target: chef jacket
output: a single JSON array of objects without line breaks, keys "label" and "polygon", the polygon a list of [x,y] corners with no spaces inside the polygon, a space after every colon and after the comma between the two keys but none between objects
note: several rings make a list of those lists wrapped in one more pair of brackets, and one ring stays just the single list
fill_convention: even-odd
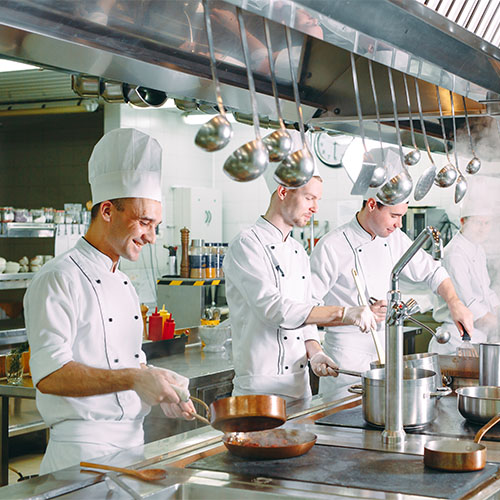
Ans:
[{"label": "chef jacket", "polygon": [[[339,305],[347,307],[360,305],[357,290],[351,270],[356,268],[367,302],[370,297],[385,301],[391,286],[390,278],[393,267],[412,243],[409,237],[398,228],[386,238],[373,237],[362,228],[355,216],[351,221],[330,232],[321,238],[311,254],[311,264],[313,295],[317,305]],[[324,350],[342,367],[350,370],[363,371],[369,369],[369,363],[377,358],[374,344],[370,333],[361,333],[357,326],[344,325],[325,328]],[[413,282],[425,282],[435,294],[439,286],[448,276],[446,270],[421,248],[404,268],[400,275]],[[337,378],[323,377],[320,381],[320,389],[324,392],[338,390],[356,382],[352,377],[341,375]],[[379,338],[381,345],[385,345],[385,322],[380,322],[375,333]],[[344,388],[342,396],[348,394]]]},{"label": "chef jacket", "polygon": [[[30,365],[34,386],[42,379],[72,361],[96,368],[107,369],[137,368],[146,361],[145,353],[141,350],[143,326],[138,297],[128,277],[119,270],[112,271],[113,261],[81,237],[73,248],[49,262],[39,271],[28,288],[24,301],[27,333],[31,351]],[[42,393],[37,390],[36,397],[38,410],[46,423],[51,427],[51,436],[61,441],[76,441],[99,444],[110,443],[119,446],[130,447],[143,442],[142,420],[150,409],[133,390],[86,397],[64,397]]]},{"label": "chef jacket", "polygon": [[226,295],[231,314],[232,343],[235,374],[233,395],[254,394],[274,394],[294,399],[310,396],[308,364],[305,343],[306,339],[320,341],[316,326],[302,326],[313,306],[310,283],[310,268],[307,254],[301,245],[288,234],[283,242],[283,235],[279,229],[262,217],[251,227],[244,231],[231,242],[223,264],[226,286]]},{"label": "chef jacket", "polygon": [[[449,274],[459,298],[472,313],[474,322],[489,313],[496,315],[496,309],[500,303],[497,295],[491,288],[490,278],[488,274],[486,254],[482,246],[471,242],[459,231],[445,248],[443,263]],[[434,308],[433,317],[437,322],[444,322],[443,328],[446,328],[453,336],[448,344],[438,345],[432,338],[428,351],[443,354],[455,353],[456,348],[461,342],[461,337],[451,318],[448,308],[442,298],[436,296]],[[487,334],[476,329],[471,333],[473,342],[486,342]]]}]

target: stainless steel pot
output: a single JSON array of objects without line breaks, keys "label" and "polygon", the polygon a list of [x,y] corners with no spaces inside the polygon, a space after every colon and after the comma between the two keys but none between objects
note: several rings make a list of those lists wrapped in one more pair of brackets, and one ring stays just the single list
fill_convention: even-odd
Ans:
[{"label": "stainless steel pot", "polygon": [[124,82],[123,87],[123,94],[127,102],[135,106],[144,108],[151,107],[160,107],[167,101],[167,95],[165,92],[149,88],[126,84]]},{"label": "stainless steel pot", "polygon": [[500,387],[492,386],[473,386],[460,388],[456,390],[457,396],[457,401],[458,409],[461,415],[468,420],[477,423],[483,423],[487,422],[496,415],[500,413]]},{"label": "stainless steel pot", "polygon": [[[413,428],[425,426],[434,420],[436,416],[436,403],[439,398],[450,393],[452,389],[446,388],[435,391],[435,371],[412,368],[405,368],[403,372],[403,428]],[[362,391],[350,388],[351,392],[362,393],[363,417],[369,424],[379,427],[385,426],[385,368],[376,368],[362,374]]]},{"label": "stainless steel pot", "polygon": [[500,386],[500,344],[490,343],[481,343],[479,346],[479,386]]},{"label": "stainless steel pot", "polygon": [[[413,368],[430,370],[436,373],[434,378],[435,382],[434,389],[442,387],[443,383],[439,360],[439,355],[436,353],[417,353],[403,356],[404,368]],[[370,369],[381,368],[386,366],[374,361],[370,363]]]}]

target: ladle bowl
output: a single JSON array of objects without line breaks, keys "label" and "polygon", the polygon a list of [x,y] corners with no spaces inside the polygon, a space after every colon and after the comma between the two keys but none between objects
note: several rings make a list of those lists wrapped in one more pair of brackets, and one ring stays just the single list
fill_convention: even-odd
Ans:
[{"label": "ladle bowl", "polygon": [[310,180],[313,175],[314,169],[314,161],[310,152],[305,148],[293,153],[285,158],[277,167],[274,174],[274,179],[280,184],[286,187],[293,188],[298,188],[304,185]]},{"label": "ladle bowl", "polygon": [[456,180],[458,175],[456,170],[454,166],[450,163],[448,163],[438,171],[434,180],[434,184],[439,187],[444,188],[450,187]]},{"label": "ladle bowl", "polygon": [[413,182],[406,170],[404,170],[392,178],[386,183],[382,187],[378,192],[377,196],[384,204],[391,205],[396,205],[405,201],[410,196],[413,186]]},{"label": "ladle bowl", "polygon": [[377,164],[377,165],[374,170],[372,176],[369,186],[371,188],[376,188],[382,186],[387,180],[387,170],[383,164]]},{"label": "ladle bowl", "polygon": [[480,169],[481,167],[481,163],[480,159],[475,156],[469,161],[465,169],[467,174],[473,175],[477,173]]},{"label": "ladle bowl", "polygon": [[414,149],[406,154],[404,158],[404,161],[407,166],[413,166],[417,164],[420,160],[421,159],[421,155],[420,150],[416,149]]},{"label": "ladle bowl", "polygon": [[467,182],[465,178],[462,174],[460,174],[455,185],[455,189],[454,198],[455,203],[459,203],[463,198],[465,195],[467,191]]},{"label": "ladle bowl", "polygon": [[285,159],[291,152],[293,145],[292,139],[289,133],[285,130],[280,128],[265,136],[262,140],[267,148],[269,155],[269,161],[274,162],[279,162]]},{"label": "ladle bowl", "polygon": [[256,139],[241,146],[230,155],[225,162],[223,168],[224,172],[233,180],[240,182],[246,182],[254,180],[262,174],[266,168],[269,162],[269,155],[267,149],[261,139]]},{"label": "ladle bowl", "polygon": [[434,335],[436,339],[436,341],[440,344],[445,344],[449,342],[451,335],[449,331],[441,328],[442,329],[437,329]]},{"label": "ladle bowl", "polygon": [[233,130],[231,125],[227,118],[221,115],[217,115],[211,119],[200,128],[195,137],[195,144],[201,148],[209,152],[217,151],[225,147],[231,139],[233,135]]}]

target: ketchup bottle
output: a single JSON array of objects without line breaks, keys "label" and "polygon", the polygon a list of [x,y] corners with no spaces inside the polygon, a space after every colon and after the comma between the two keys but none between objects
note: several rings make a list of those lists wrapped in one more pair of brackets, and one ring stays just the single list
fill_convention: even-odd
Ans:
[{"label": "ketchup bottle", "polygon": [[149,340],[157,341],[162,339],[162,318],[158,311],[157,306],[154,313],[149,317]]},{"label": "ketchup bottle", "polygon": [[170,339],[174,337],[175,326],[175,322],[173,319],[171,314],[169,314],[169,318],[165,320],[165,322],[163,328],[163,337],[162,335],[163,340]]}]

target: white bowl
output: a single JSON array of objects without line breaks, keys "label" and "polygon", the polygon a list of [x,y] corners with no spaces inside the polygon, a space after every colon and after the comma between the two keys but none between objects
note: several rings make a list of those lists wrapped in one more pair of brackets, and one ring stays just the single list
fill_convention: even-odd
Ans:
[{"label": "white bowl", "polygon": [[17,262],[9,261],[6,263],[5,272],[6,274],[17,273],[18,273],[20,268],[20,264]]},{"label": "white bowl", "polygon": [[224,344],[228,337],[228,327],[224,327],[207,325],[201,325],[198,330],[201,341],[205,344],[204,351],[209,352],[219,352],[224,351]]}]

